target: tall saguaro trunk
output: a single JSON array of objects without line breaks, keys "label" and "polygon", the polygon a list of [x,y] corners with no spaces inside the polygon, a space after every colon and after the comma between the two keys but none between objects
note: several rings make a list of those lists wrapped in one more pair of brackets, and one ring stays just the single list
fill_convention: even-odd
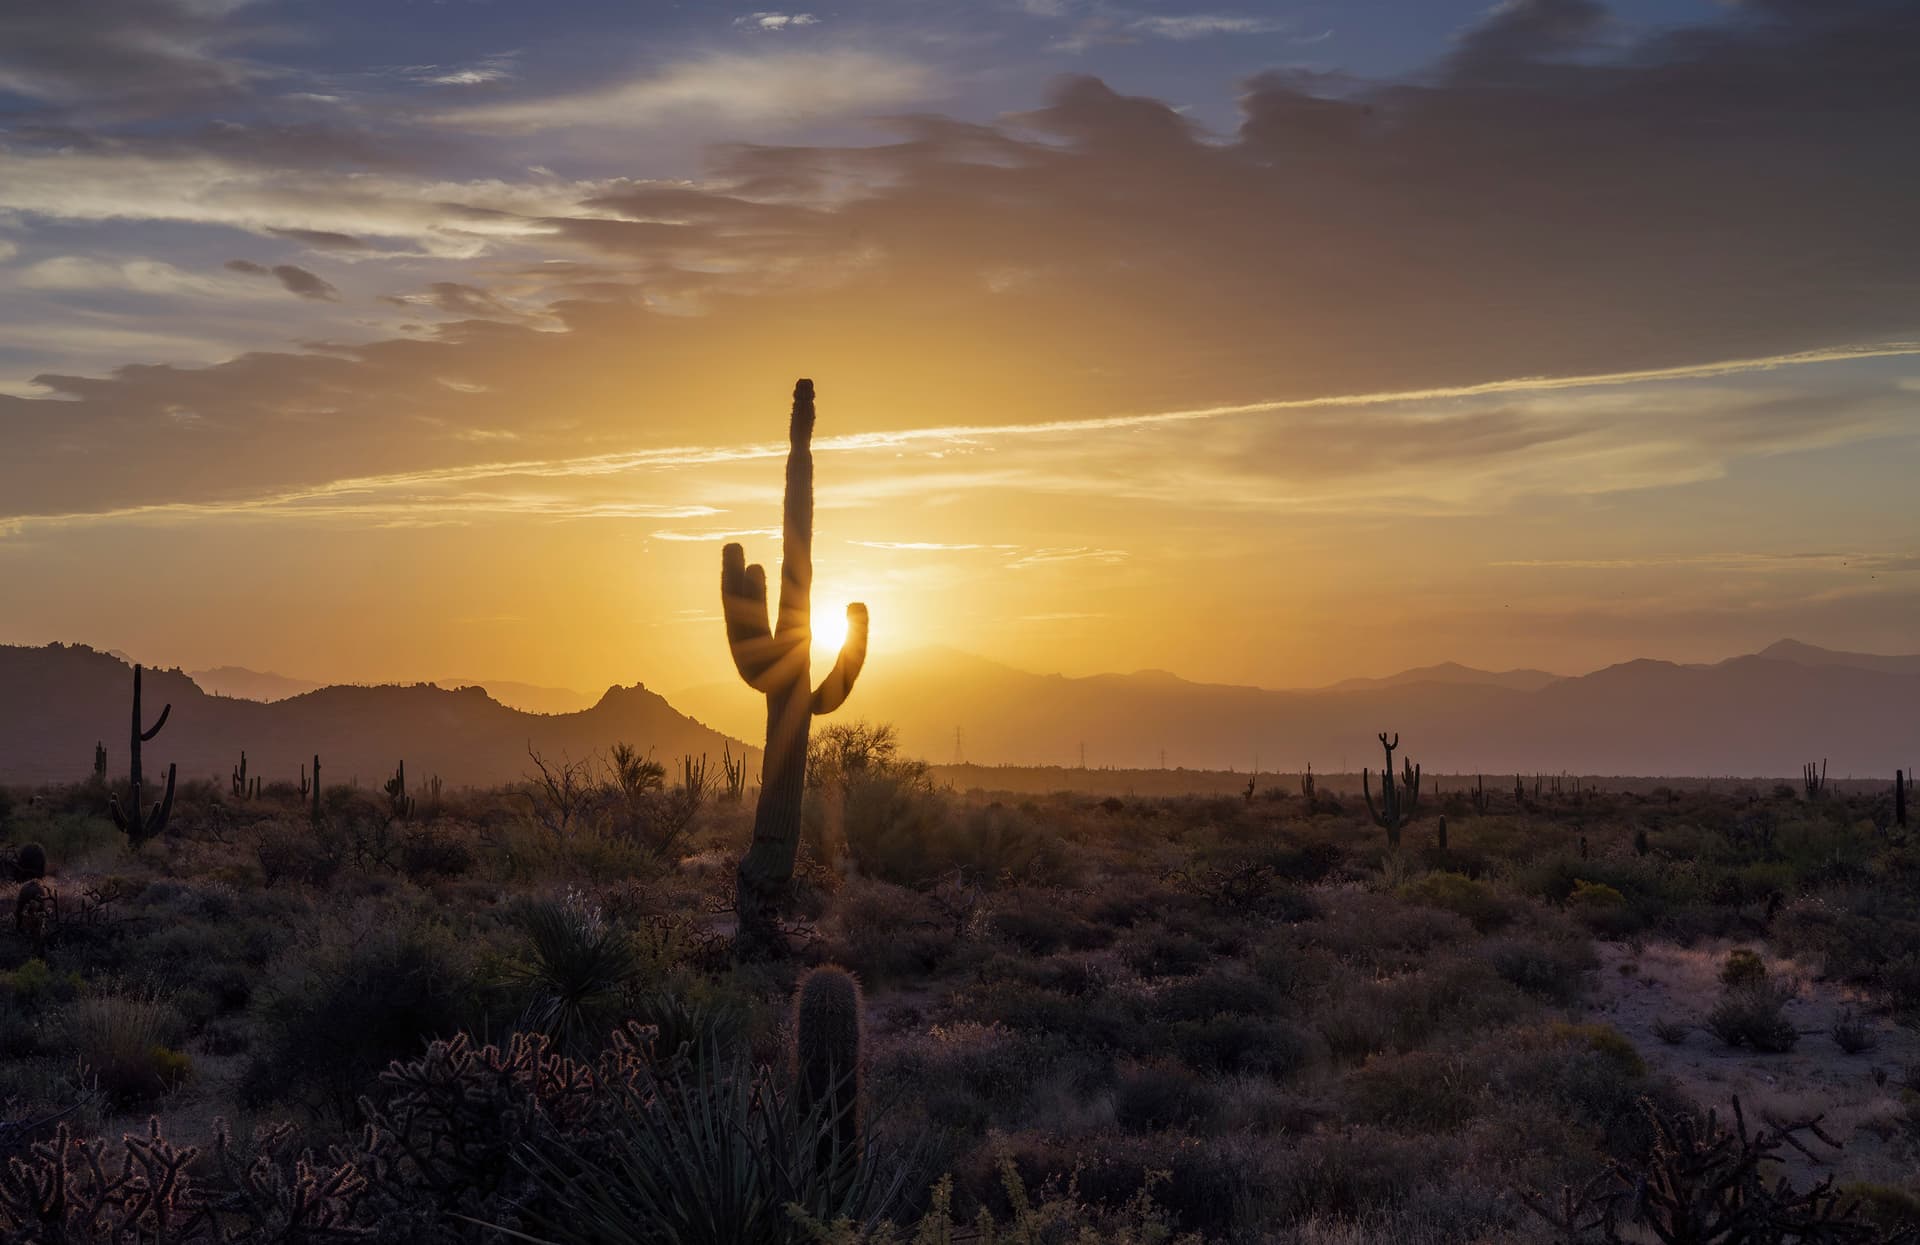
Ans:
[{"label": "tall saguaro trunk", "polygon": [[155,738],[167,722],[172,705],[166,704],[151,729],[142,729],[142,665],[135,664],[134,669],[130,747],[130,806],[123,810],[116,795],[110,798],[110,812],[117,826],[127,837],[129,846],[137,848],[141,843],[162,833],[169,821],[175,790],[176,766],[169,764],[164,797],[145,815],[142,811],[142,744]]},{"label": "tall saguaro trunk", "polygon": [[770,624],[765,568],[746,564],[743,547],[735,542],[724,547],[721,589],[728,641],[735,666],[745,682],[767,698],[767,722],[762,782],[755,813],[753,840],[738,866],[736,954],[743,958],[768,958],[785,952],[777,917],[792,880],[799,841],[806,758],[812,717],[833,712],[844,702],[864,663],[869,619],[864,604],[849,604],[847,636],[832,670],[816,689],[810,671],[813,502],[811,439],[815,419],[813,382],[802,378],[794,388],[784,503],[782,561],[777,615]]}]

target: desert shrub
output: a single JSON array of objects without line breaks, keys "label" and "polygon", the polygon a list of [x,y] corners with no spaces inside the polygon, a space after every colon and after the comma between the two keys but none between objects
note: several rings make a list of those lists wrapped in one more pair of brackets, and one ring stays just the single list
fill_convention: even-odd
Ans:
[{"label": "desert shrub", "polygon": [[1329,904],[1323,916],[1298,928],[1305,945],[1323,947],[1355,965],[1378,972],[1397,972],[1416,968],[1433,950],[1472,939],[1474,930],[1469,921],[1452,912],[1433,907],[1398,902],[1390,896],[1354,892],[1341,894],[1337,903]]},{"label": "desert shrub", "polygon": [[1064,947],[1086,951],[1112,942],[1113,935],[1110,930],[1086,920],[1051,896],[1023,892],[991,913],[986,922],[988,931],[997,937],[1034,954],[1049,954]]},{"label": "desert shrub", "polygon": [[1586,942],[1550,941],[1514,936],[1491,941],[1482,948],[1480,953],[1505,981],[1533,996],[1562,1005],[1577,1003],[1584,993],[1585,975],[1598,962]]},{"label": "desert shrub", "polygon": [[59,1027],[64,1048],[71,1051],[84,1069],[84,1076],[96,1082],[101,1093],[117,1107],[130,1107],[160,1098],[192,1075],[191,1059],[172,1048],[182,1035],[181,1019],[171,1007],[155,999],[118,995],[79,998],[64,1014]]},{"label": "desert shrub", "polygon": [[959,932],[953,920],[934,907],[931,900],[919,893],[885,881],[854,879],[837,893],[827,926],[830,958],[856,972],[869,986],[922,977],[937,970],[956,952]]},{"label": "desert shrub", "polygon": [[1355,1121],[1417,1131],[1447,1131],[1457,1128],[1481,1112],[1487,1096],[1486,1076],[1462,1055],[1420,1051],[1403,1054],[1375,1054],[1347,1077],[1346,1083]]},{"label": "desert shrub", "polygon": [[1266,1185],[1261,1218],[1267,1223],[1286,1223],[1315,1218],[1351,1222],[1386,1213],[1425,1195],[1436,1183],[1452,1183],[1461,1167],[1459,1152],[1442,1138],[1403,1136],[1376,1126],[1353,1125],[1335,1130],[1323,1130],[1301,1140],[1278,1156],[1277,1169]]},{"label": "desert shrub", "polygon": [[49,1005],[71,1001],[79,994],[83,983],[78,973],[71,970],[60,972],[53,970],[44,959],[36,957],[27,960],[16,968],[0,974],[0,995],[25,1011],[34,1011]]},{"label": "desert shrub", "polygon": [[1757,953],[1748,948],[1740,947],[1730,951],[1726,957],[1719,974],[1723,984],[1729,987],[1738,987],[1762,983],[1766,980],[1767,972],[1764,961]]},{"label": "desert shrub", "polygon": [[407,836],[402,845],[400,861],[402,870],[410,880],[420,884],[438,878],[462,877],[474,867],[473,853],[464,841],[449,834],[433,830],[424,830]]},{"label": "desert shrub", "polygon": [[1666,1045],[1682,1045],[1693,1027],[1686,1024],[1663,1018],[1656,1018],[1651,1027],[1654,1036]]},{"label": "desert shrub", "polygon": [[1055,832],[1028,810],[995,803],[968,808],[947,820],[939,842],[940,870],[962,869],[970,879],[989,884],[1004,876],[1033,885],[1056,886],[1072,884],[1076,873],[1074,858]]},{"label": "desert shrub", "polygon": [[1784,1015],[1784,1006],[1792,996],[1792,990],[1762,979],[1728,987],[1704,1021],[1704,1026],[1729,1047],[1747,1046],[1761,1053],[1782,1053],[1792,1049],[1800,1035],[1791,1020]]},{"label": "desert shrub", "polygon": [[334,831],[318,829],[291,821],[268,824],[260,828],[254,848],[264,886],[271,888],[284,881],[322,887],[329,883],[345,863],[345,840]]},{"label": "desert shrub", "polygon": [[[922,777],[882,771],[862,773],[848,781],[840,795],[840,828],[847,853],[865,875],[907,886],[926,885],[949,868],[940,849],[950,815],[947,800]],[[821,801],[811,800],[810,824],[821,827],[813,832],[820,859],[834,858],[826,812]]]},{"label": "desert shrub", "polygon": [[35,806],[16,809],[8,829],[9,836],[16,841],[27,840],[39,844],[43,849],[46,860],[56,869],[95,854],[113,850],[125,841],[109,819],[87,812],[59,811],[46,807]]},{"label": "desert shrub", "polygon": [[389,1061],[417,1054],[427,1041],[464,1030],[475,1009],[476,990],[466,963],[444,930],[403,922],[351,946],[324,945],[284,968],[254,1000],[262,1037],[242,1084],[242,1098],[256,1105],[290,1097],[343,1119],[350,1118],[356,1093]]},{"label": "desert shrub", "polygon": [[1218,1015],[1150,1027],[1151,1048],[1169,1052],[1190,1066],[1225,1073],[1258,1073],[1278,1080],[1291,1076],[1308,1061],[1312,1047],[1309,1037],[1287,1021],[1244,1015]]},{"label": "desert shrub", "polygon": [[[958,1174],[997,1221],[1033,1220],[1018,1210],[1025,1187],[1040,1190],[1041,1204],[1078,1203],[1088,1227],[1077,1237],[1057,1235],[1058,1225],[1037,1236],[989,1239],[1048,1241],[1172,1241],[1175,1229],[1221,1237],[1231,1228],[1249,1182],[1247,1157],[1219,1141],[1173,1133],[1123,1133],[1071,1139],[1022,1134],[1006,1139],[999,1154],[986,1150]],[[1115,1220],[1141,1222],[1142,1207],[1150,1208],[1146,1219],[1155,1225],[1151,1235],[1128,1236]],[[1016,1166],[1020,1184],[1016,1191],[1001,1182],[1003,1155]],[[1058,1224],[1072,1222],[1063,1206]]]},{"label": "desert shrub", "polygon": [[1206,945],[1196,938],[1161,928],[1139,931],[1122,942],[1119,948],[1120,957],[1129,969],[1141,977],[1185,976],[1197,973],[1214,959],[1212,953]]},{"label": "desert shrub", "polygon": [[1858,1054],[1870,1050],[1877,1044],[1877,1040],[1869,1024],[1858,1016],[1850,1007],[1843,1010],[1830,1029],[1830,1035],[1837,1046],[1846,1054]]},{"label": "desert shrub", "polygon": [[1434,872],[1401,886],[1396,894],[1404,901],[1448,911],[1464,918],[1477,930],[1484,932],[1509,923],[1515,915],[1513,906],[1489,884],[1452,872]]},{"label": "desert shrub", "polygon": [[1465,1031],[1506,1023],[1525,1013],[1531,1004],[1483,961],[1453,960],[1433,963],[1418,971],[1387,980],[1351,983],[1325,1006],[1315,1012],[1313,1018],[1333,1055],[1347,1060],[1388,1049],[1405,1051],[1418,1048],[1446,1029]]},{"label": "desert shrub", "polygon": [[1021,982],[1003,980],[971,984],[951,996],[948,1006],[954,1018],[982,1024],[1000,1024],[1017,1031],[1047,1035],[1081,1047],[1131,1053],[1146,1048],[1146,1037],[1136,1018],[1111,996],[1091,998],[1068,996]]},{"label": "desert shrub", "polygon": [[1278,992],[1264,982],[1233,970],[1216,970],[1202,975],[1169,983],[1154,995],[1151,1004],[1154,1014],[1168,1020],[1199,1019],[1222,1015],[1270,1014],[1280,1008],[1282,1000]]},{"label": "desert shrub", "polygon": [[1114,1089],[1115,1120],[1121,1128],[1131,1131],[1162,1131],[1170,1129],[1204,1130],[1220,1113],[1220,1098],[1211,1085],[1189,1069],[1168,1061],[1158,1061],[1122,1069]]}]

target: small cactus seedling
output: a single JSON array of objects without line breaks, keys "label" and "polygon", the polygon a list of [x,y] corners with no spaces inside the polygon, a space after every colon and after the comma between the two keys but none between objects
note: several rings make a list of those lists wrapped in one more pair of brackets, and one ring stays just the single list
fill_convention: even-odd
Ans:
[{"label": "small cactus seedling", "polygon": [[167,722],[172,706],[167,703],[151,728],[142,729],[142,666],[136,664],[134,668],[130,746],[130,801],[122,808],[117,795],[111,796],[109,810],[118,829],[127,837],[129,846],[136,848],[164,831],[169,821],[175,792],[176,766],[169,764],[164,796],[146,814],[142,814],[142,744],[155,738]]},{"label": "small cactus seedling", "polygon": [[1402,829],[1413,819],[1419,796],[1420,767],[1404,760],[1404,775],[1400,786],[1396,787],[1392,767],[1392,756],[1399,743],[1399,735],[1395,733],[1390,741],[1383,731],[1378,737],[1385,752],[1385,765],[1383,769],[1381,799],[1376,807],[1370,784],[1370,771],[1363,768],[1363,792],[1369,812],[1376,825],[1386,830],[1390,848],[1397,849],[1400,845]]},{"label": "small cactus seedling", "polygon": [[818,1160],[820,1170],[836,1180],[850,1179],[861,1161],[863,1117],[863,996],[858,981],[844,969],[825,964],[808,972],[797,987],[793,1030],[794,1084],[801,1116],[823,1123]]},{"label": "small cactus seedling", "polygon": [[751,845],[738,865],[736,892],[736,953],[743,959],[782,955],[787,948],[778,927],[778,912],[790,889],[799,844],[808,740],[813,717],[833,712],[843,704],[865,662],[869,614],[862,603],[847,606],[847,636],[832,670],[817,688],[811,686],[810,658],[814,472],[810,445],[815,419],[813,383],[802,378],[794,388],[784,500],[782,561],[777,617],[770,623],[766,573],[760,565],[747,565],[741,544],[727,544],[723,550],[721,590],[727,637],[734,664],[743,681],[767,698],[767,724],[762,777]]}]

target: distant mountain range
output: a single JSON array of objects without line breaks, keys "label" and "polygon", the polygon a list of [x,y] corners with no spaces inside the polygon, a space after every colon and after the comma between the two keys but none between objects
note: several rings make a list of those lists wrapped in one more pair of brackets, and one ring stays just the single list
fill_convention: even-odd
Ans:
[{"label": "distant mountain range", "polygon": [[[670,765],[684,754],[707,754],[717,763],[724,748],[751,752],[750,773],[758,773],[758,752],[676,712],[661,696],[640,686],[610,688],[590,709],[559,715],[530,713],[506,706],[476,686],[454,691],[431,685],[325,687],[266,702],[210,694],[183,671],[147,670],[142,690],[149,722],[170,702],[173,710],[162,734],[143,749],[148,775],[177,762],[183,780],[209,778],[224,782],[243,748],[248,752],[250,772],[272,781],[297,779],[301,765],[319,753],[326,782],[378,786],[403,759],[414,782],[436,775],[451,786],[492,784],[517,779],[529,772],[528,746],[550,756],[584,757],[626,740]],[[79,779],[90,772],[96,740],[108,749],[110,774],[125,774],[132,673],[123,659],[82,646],[54,646],[40,648],[0,647],[0,782],[25,784]]]},{"label": "distant mountain range", "polygon": [[[1920,760],[1920,656],[1857,655],[1785,640],[1760,652],[1705,666],[1640,659],[1569,678],[1529,669],[1493,673],[1451,663],[1303,691],[1195,683],[1161,670],[1074,678],[1034,674],[954,650],[923,650],[870,663],[844,715],[895,724],[907,752],[943,764],[1063,766],[1088,767],[1296,771],[1308,763],[1325,773],[1379,765],[1378,732],[1399,732],[1404,755],[1437,772],[1794,776],[1806,760],[1827,758],[1833,777],[1882,775]],[[147,672],[148,716],[169,700],[175,707],[166,732],[148,748],[148,764],[178,762],[185,776],[224,778],[243,747],[256,774],[291,779],[319,751],[329,780],[377,783],[404,757],[410,774],[460,785],[507,782],[528,772],[527,747],[580,757],[625,740],[664,758],[747,750],[740,740],[760,741],[764,723],[762,699],[737,682],[689,689],[667,700],[641,686],[612,688],[591,706],[563,713],[532,713],[475,686],[456,691],[433,685],[305,688],[299,681],[230,668],[204,672],[211,689],[182,671]],[[131,670],[122,659],[80,645],[0,649],[0,781],[24,784],[85,776],[96,739],[106,743],[113,773],[124,769]]]},{"label": "distant mountain range", "polygon": [[[223,666],[185,673],[201,688],[212,695],[265,702],[282,700],[330,686],[324,683],[235,666]],[[545,687],[511,681],[467,678],[429,680],[436,686],[450,690],[477,686],[485,689],[491,697],[506,706],[531,713],[556,714],[580,712],[596,703],[591,695],[571,689]]]},{"label": "distant mountain range", "polygon": [[[1797,775],[1802,762],[1825,757],[1835,776],[1881,774],[1920,761],[1920,658],[1850,654],[1785,640],[1763,652],[1702,667],[1640,659],[1571,678],[1534,671],[1487,672],[1452,664],[1309,690],[1277,690],[1190,682],[1160,671],[1076,678],[1028,673],[952,650],[926,650],[869,666],[843,713],[895,724],[907,751],[939,763],[1078,766],[1119,768],[1179,767],[1293,772],[1310,762],[1322,772],[1380,765],[1379,731],[1398,731],[1402,752],[1431,769],[1462,773],[1560,772],[1650,775]],[[743,686],[717,685],[673,694],[676,705],[737,734],[752,731],[757,701]]]}]

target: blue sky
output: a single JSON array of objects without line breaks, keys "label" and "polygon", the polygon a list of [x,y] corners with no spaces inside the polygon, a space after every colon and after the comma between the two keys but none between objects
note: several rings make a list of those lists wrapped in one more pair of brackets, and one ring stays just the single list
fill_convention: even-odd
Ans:
[{"label": "blue sky", "polygon": [[[323,678],[472,673],[583,686],[646,674],[672,685],[716,667],[708,564],[725,537],[766,532],[778,482],[762,458],[794,375],[815,374],[844,470],[822,513],[850,593],[876,599],[876,648],[947,642],[1047,670],[1164,667],[1207,678],[1291,685],[1447,659],[1577,670],[1639,654],[1712,658],[1788,635],[1857,648],[1920,648],[1920,440],[1920,262],[1911,138],[1920,122],[1920,10],[1894,0],[1551,0],[1215,4],[1038,0],[796,7],[502,1],[18,0],[0,11],[0,444],[0,641],[86,640],[188,665],[237,662]],[[551,603],[490,606],[500,580],[547,583]],[[176,606],[148,614],[110,608],[124,592]]]}]

